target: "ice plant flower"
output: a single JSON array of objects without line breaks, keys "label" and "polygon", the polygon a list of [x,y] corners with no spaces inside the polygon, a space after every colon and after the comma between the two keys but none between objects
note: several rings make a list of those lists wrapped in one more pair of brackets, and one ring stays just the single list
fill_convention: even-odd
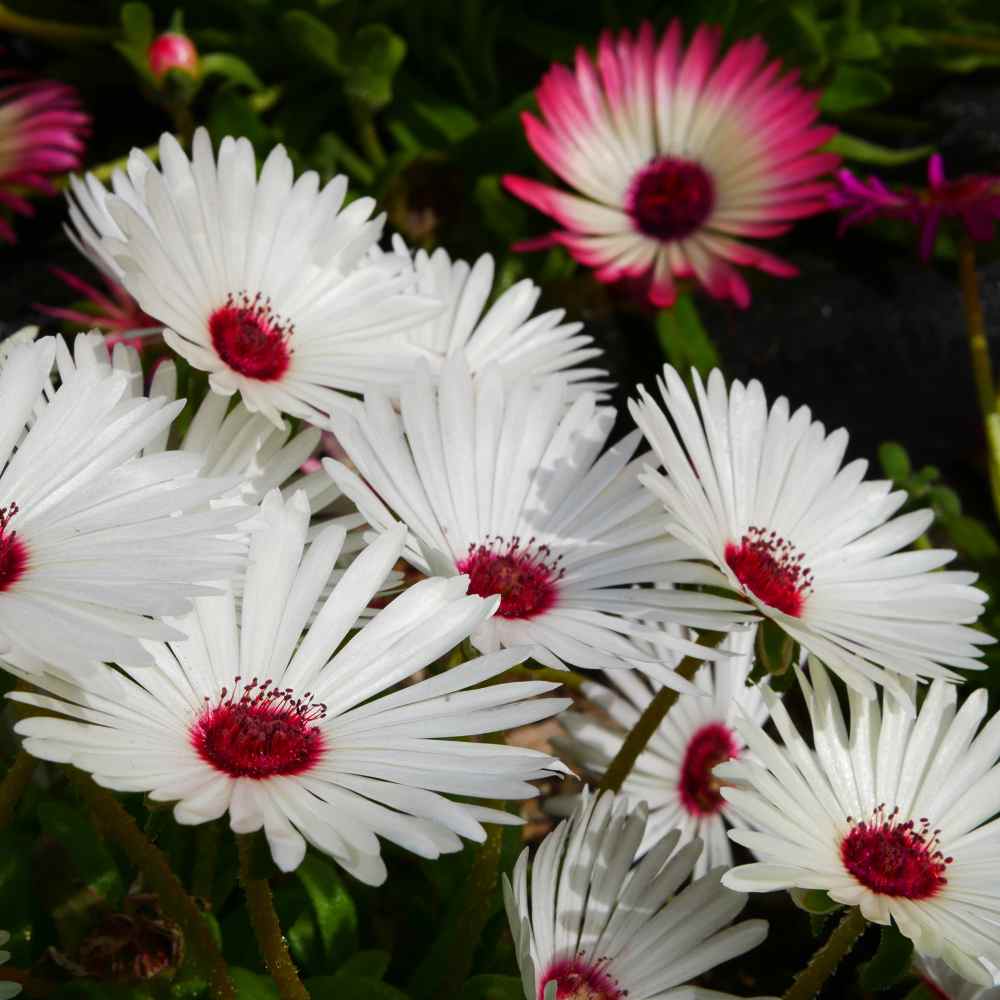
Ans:
[{"label": "ice plant flower", "polygon": [[44,677],[36,682],[52,695],[17,693],[10,696],[62,716],[24,718],[17,726],[28,752],[43,759],[68,762],[92,774],[101,785],[121,791],[145,791],[154,801],[175,802],[173,816],[182,824],[202,824],[228,814],[231,828],[240,834],[264,829],[275,863],[286,872],[300,865],[309,842],[367,884],[380,884],[386,877],[379,836],[427,858],[462,849],[460,837],[483,841],[481,821],[519,823],[518,817],[483,806],[452,801],[444,793],[488,799],[523,799],[538,793],[530,781],[566,770],[549,755],[528,749],[465,741],[458,737],[495,732],[549,717],[567,706],[567,699],[534,697],[558,686],[541,682],[479,685],[517,664],[525,653],[507,651],[483,657],[409,686],[396,686],[457,646],[499,603],[466,594],[463,578],[424,580],[397,598],[345,643],[355,621],[399,558],[405,531],[388,531],[358,557],[306,627],[345,540],[343,527],[331,525],[305,550],[310,508],[301,492],[285,503],[275,490],[265,498],[260,511],[262,526],[252,537],[242,608],[238,615],[232,592],[197,600],[194,610],[180,625],[188,641],[148,644],[156,667],[120,674],[105,670],[74,685]]},{"label": "ice plant flower", "polygon": [[798,273],[792,265],[741,238],[772,237],[785,232],[794,220],[826,209],[827,174],[838,162],[837,156],[817,151],[836,131],[817,124],[817,94],[800,89],[794,72],[784,74],[759,37],[741,40],[720,54],[721,29],[701,24],[685,50],[681,23],[674,19],[657,45],[651,24],[643,23],[634,39],[628,30],[601,35],[595,63],[584,49],[577,49],[575,73],[563,65],[552,66],[536,92],[541,118],[525,112],[522,116],[528,142],[545,164],[577,193],[573,193],[521,176],[507,175],[503,182],[510,192],[553,218],[563,227],[550,236],[605,282],[639,278],[647,283],[649,300],[656,306],[672,306],[677,294],[676,279],[693,279],[715,297],[748,306],[751,292],[735,265],[750,266],[784,278]]},{"label": "ice plant flower", "polygon": [[247,407],[280,425],[282,413],[325,424],[331,411],[345,404],[344,391],[362,391],[371,383],[394,387],[410,372],[416,352],[395,337],[440,306],[404,292],[411,273],[388,254],[375,264],[366,252],[379,238],[385,217],[369,218],[375,203],[360,197],[344,207],[347,179],[339,175],[320,191],[318,175],[309,171],[294,181],[292,162],[281,145],[271,150],[257,178],[253,146],[245,139],[224,138],[215,157],[207,130],[197,129],[190,161],[172,135],[166,134],[160,140],[160,172],[140,150],[132,151],[127,172],[112,179],[113,196],[90,182],[77,188],[77,234],[96,256],[114,263],[124,285],[146,313],[165,325],[165,341],[196,368],[207,371],[212,389],[224,395],[240,392]]},{"label": "ice plant flower", "polygon": [[36,339],[40,327],[32,325],[23,327],[15,331],[0,341],[0,367],[3,366],[12,352],[18,345],[30,343]]},{"label": "ice plant flower", "polygon": [[417,292],[424,297],[442,301],[445,309],[411,329],[406,339],[425,350],[431,363],[437,368],[445,359],[461,353],[474,374],[495,363],[507,382],[523,376],[544,377],[555,373],[565,379],[574,395],[589,390],[601,392],[609,388],[608,372],[601,368],[579,366],[602,355],[591,335],[582,333],[582,322],[564,323],[565,310],[557,309],[533,315],[542,290],[529,279],[522,279],[506,290],[487,308],[494,291],[495,264],[492,255],[484,254],[471,265],[464,260],[453,260],[442,247],[430,254],[421,249],[412,253],[398,234],[393,240],[394,253],[412,261]]},{"label": "ice plant flower", "polygon": [[906,219],[919,229],[919,251],[924,262],[931,258],[940,224],[945,219],[958,219],[971,240],[988,243],[994,239],[996,222],[1000,219],[1000,175],[965,175],[951,182],[945,176],[943,160],[940,154],[934,154],[927,160],[928,185],[924,189],[908,187],[892,192],[877,178],[871,177],[864,183],[846,169],[837,173],[838,188],[829,195],[830,207],[844,211],[840,232],[852,225],[865,223],[881,217]]},{"label": "ice plant flower", "polygon": [[[9,1000],[21,994],[23,988],[18,984],[0,979],[0,1000]],[[6,931],[0,931],[0,949],[10,941],[10,933]],[[5,964],[10,958],[10,952],[5,950],[0,950],[0,965]]]},{"label": "ice plant flower", "polygon": [[932,959],[917,955],[913,965],[913,971],[919,978],[933,1000],[1000,1000],[1000,985],[992,988],[969,982],[955,972],[941,959]]},{"label": "ice plant flower", "polygon": [[246,547],[233,526],[248,519],[250,511],[240,504],[210,509],[208,504],[232,488],[233,479],[195,477],[202,457],[174,452],[136,458],[144,447],[164,435],[184,402],[129,398],[127,377],[120,373],[95,370],[71,374],[55,392],[51,392],[50,377],[56,345],[52,337],[16,347],[0,370],[0,656],[25,654],[60,665],[70,663],[86,667],[107,659],[127,666],[150,662],[140,639],[178,639],[182,634],[161,619],[187,612],[193,596],[207,591],[201,582],[226,576],[239,566]]},{"label": "ice plant flower", "polygon": [[[812,749],[799,734],[782,703],[767,693],[772,717],[784,745],[777,744],[749,719],[737,718],[737,727],[754,754],[755,763],[740,759],[721,765],[716,771],[728,782],[721,794],[754,822],[758,830],[733,829],[729,837],[753,850],[761,861],[735,867],[723,877],[723,883],[742,892],[794,888],[826,890],[835,901],[860,908],[864,918],[887,926],[892,919],[920,954],[942,959],[965,979],[992,986],[992,975],[980,958],[1000,965],[1000,887],[996,878],[998,813],[1000,806],[1000,717],[995,717],[976,735],[988,708],[987,691],[978,688],[956,709],[956,687],[938,679],[931,684],[916,719],[895,699],[864,699],[851,690],[849,729],[827,671],[814,657],[809,660],[809,679],[798,673],[812,723]],[[904,681],[913,696],[916,682]]]},{"label": "ice plant flower", "polygon": [[[90,129],[90,117],[82,110],[76,90],[66,85],[49,81],[26,80],[10,72],[2,72],[0,91],[0,205],[20,215],[32,215],[34,210],[26,198],[25,193],[55,194],[49,175],[64,173],[79,168],[86,138]],[[14,229],[7,219],[0,217],[0,239],[15,243]]]},{"label": "ice plant flower", "polygon": [[696,371],[692,375],[697,406],[674,368],[666,365],[659,386],[666,414],[644,388],[629,408],[667,472],[648,471],[640,478],[667,508],[666,528],[716,570],[716,584],[747,600],[801,645],[820,658],[858,692],[872,698],[877,682],[903,698],[902,677],[962,679],[951,668],[982,669],[980,647],[994,640],[973,628],[987,595],[970,585],[977,579],[973,573],[940,570],[956,553],[938,549],[899,551],[922,536],[934,519],[930,509],[893,517],[907,497],[886,481],[865,481],[866,462],[859,459],[841,467],[849,436],[843,428],[829,434],[804,405],[792,413],[787,398],[779,397],[769,410],[762,384],[733,382],[728,391],[720,371],[711,372],[706,388]]},{"label": "ice plant flower", "polygon": [[[645,495],[636,474],[647,458],[633,458],[640,436],[633,432],[601,456],[615,420],[615,410],[599,404],[592,392],[579,395],[567,410],[567,388],[561,380],[522,379],[508,386],[494,366],[473,379],[462,356],[446,362],[438,386],[426,365],[402,391],[400,415],[383,395],[368,391],[360,413],[338,419],[337,436],[361,476],[328,458],[323,465],[376,531],[389,529],[398,517],[411,530],[403,556],[421,573],[445,576],[467,575],[471,594],[502,597],[498,613],[473,632],[472,642],[484,653],[506,646],[530,645],[540,663],[591,668],[627,667],[643,654],[628,637],[644,633],[681,652],[706,652],[684,638],[642,626],[640,616],[655,621],[696,614],[703,608],[738,613],[740,603],[706,594],[681,594],[632,584],[704,579],[701,568],[686,561],[691,552],[664,532],[654,497]],[[667,683],[672,675],[655,654],[644,660],[660,679]]]},{"label": "ice plant flower", "polygon": [[[703,992],[685,984],[709,970],[758,946],[768,934],[765,920],[750,920],[729,926],[746,905],[747,897],[720,886],[721,867],[681,888],[691,875],[702,846],[696,839],[677,852],[678,830],[666,834],[635,866],[632,861],[645,833],[645,806],[632,807],[624,796],[607,793],[594,797],[585,793],[572,817],[545,838],[535,856],[529,880],[527,847],[519,857],[511,880],[503,879],[504,898],[514,942],[526,1000],[667,1000],[698,996]],[[724,1000],[729,994],[711,993],[711,997]]]},{"label": "ice plant flower", "polygon": [[[644,854],[673,829],[679,830],[676,850],[697,838],[705,845],[695,864],[696,878],[718,865],[731,866],[733,859],[725,829],[733,819],[733,807],[721,797],[721,783],[712,771],[717,764],[743,755],[746,747],[733,722],[742,713],[761,726],[767,718],[767,708],[759,686],[746,685],[753,662],[754,628],[729,634],[723,641],[723,648],[737,655],[721,663],[703,665],[694,678],[696,693],[682,693],[648,743],[624,781],[621,791],[633,805],[645,801],[650,814],[639,852]],[[558,718],[568,735],[551,741],[563,759],[590,778],[599,781],[622,746],[628,734],[656,693],[656,686],[633,671],[611,671],[606,676],[612,687],[587,681],[582,688],[583,695],[603,713],[568,711]],[[547,801],[562,812],[570,797]]]}]

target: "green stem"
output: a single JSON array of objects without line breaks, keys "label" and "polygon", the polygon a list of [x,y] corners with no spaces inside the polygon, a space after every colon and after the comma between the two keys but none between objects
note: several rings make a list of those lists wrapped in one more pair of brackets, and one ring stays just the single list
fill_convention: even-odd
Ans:
[{"label": "green stem", "polygon": [[929,31],[924,33],[930,43],[944,46],[991,53],[1000,53],[1000,38],[991,36],[969,36],[937,31]]},{"label": "green stem", "polygon": [[[663,686],[649,703],[632,729],[615,757],[611,762],[600,783],[599,790],[618,792],[635,763],[679,696],[677,691]],[[690,681],[703,663],[704,659],[688,656],[676,667],[676,674]],[[700,636],[701,645],[716,646],[722,639],[722,635]]]},{"label": "green stem", "polygon": [[809,1000],[817,995],[824,984],[834,972],[843,957],[849,953],[866,928],[867,924],[859,908],[855,907],[847,911],[839,924],[827,941],[813,956],[808,965],[797,975],[790,988],[785,992],[783,1000]]},{"label": "green stem", "polygon": [[111,29],[94,26],[83,26],[70,23],[45,20],[31,17],[12,11],[4,4],[0,4],[0,30],[32,37],[56,43],[70,43],[107,42],[116,39],[120,33],[118,28]]},{"label": "green stem", "polygon": [[246,896],[250,919],[267,968],[278,989],[281,1000],[310,1000],[309,994],[303,985],[288,950],[273,903],[273,899],[268,880],[252,877],[253,837],[249,835],[237,835],[240,871],[240,880]]},{"label": "green stem", "polygon": [[191,893],[194,897],[207,902],[211,901],[215,877],[221,831],[219,821],[214,821],[200,825],[197,835],[197,850],[192,877]]},{"label": "green stem", "polygon": [[372,165],[379,168],[387,162],[387,156],[379,138],[371,110],[359,102],[352,102],[352,111],[359,141],[364,154]]},{"label": "green stem", "polygon": [[967,233],[963,232],[958,249],[958,266],[964,316],[971,358],[974,379],[981,412],[984,418],[995,412],[996,406],[992,365],[986,333],[976,269],[976,260],[974,243]]},{"label": "green stem", "polygon": [[180,924],[185,934],[207,969],[213,1000],[235,1000],[236,996],[225,962],[217,946],[208,923],[171,868],[166,856],[144,836],[133,818],[109,791],[98,786],[85,773],[70,769],[69,773],[79,793],[100,824],[121,846],[132,864],[141,872],[148,887],[157,894],[165,912]]},{"label": "green stem", "polygon": [[19,801],[34,771],[36,760],[22,749],[17,754],[13,763],[0,785],[0,829],[6,828],[12,820]]}]

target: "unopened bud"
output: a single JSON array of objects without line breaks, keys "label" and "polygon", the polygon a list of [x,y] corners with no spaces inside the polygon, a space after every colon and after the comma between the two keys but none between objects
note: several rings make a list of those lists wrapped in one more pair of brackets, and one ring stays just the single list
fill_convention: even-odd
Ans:
[{"label": "unopened bud", "polygon": [[198,52],[190,38],[181,34],[168,32],[160,35],[150,44],[148,51],[149,68],[156,79],[160,80],[170,70],[180,70],[194,77],[199,75],[199,59]]}]

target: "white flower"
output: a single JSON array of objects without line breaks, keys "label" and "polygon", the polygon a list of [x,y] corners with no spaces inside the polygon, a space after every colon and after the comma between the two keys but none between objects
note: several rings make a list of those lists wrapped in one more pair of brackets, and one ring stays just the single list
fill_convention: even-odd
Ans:
[{"label": "white flower", "polygon": [[[323,465],[375,529],[383,530],[401,519],[411,530],[403,556],[422,573],[444,575],[468,574],[471,594],[502,596],[498,614],[472,633],[473,644],[486,653],[504,646],[532,645],[534,658],[550,666],[625,667],[642,658],[663,682],[672,674],[650,655],[644,656],[627,636],[645,634],[681,652],[706,652],[687,640],[645,627],[637,619],[659,620],[670,616],[678,599],[671,591],[633,588],[630,584],[704,579],[702,568],[685,561],[690,551],[664,532],[657,501],[641,487],[636,475],[646,458],[631,459],[640,439],[637,431],[600,455],[614,424],[615,410],[599,405],[593,393],[583,393],[566,409],[566,386],[560,379],[523,379],[508,387],[494,367],[473,380],[461,356],[445,364],[438,388],[424,365],[402,390],[400,416],[385,396],[369,391],[358,414],[338,419],[337,436],[366,482],[340,464],[327,459]],[[738,613],[741,604],[706,594],[682,594],[687,604],[679,613],[698,619],[702,608]]]},{"label": "white flower", "polygon": [[[721,647],[738,655],[719,663],[702,665],[694,679],[696,693],[681,693],[626,777],[620,790],[634,806],[643,801],[649,809],[649,819],[639,851],[645,853],[672,829],[679,829],[678,850],[697,837],[705,846],[695,865],[696,878],[718,865],[731,866],[734,858],[726,834],[727,823],[733,821],[735,809],[721,797],[719,781],[712,773],[717,764],[743,755],[746,746],[733,724],[740,712],[762,725],[768,712],[759,686],[746,686],[753,665],[754,628],[726,635]],[[581,692],[605,714],[569,711],[558,717],[569,735],[551,741],[562,757],[597,781],[602,777],[659,687],[631,671],[610,671],[606,676],[614,688],[586,681]],[[563,811],[569,797],[561,797],[546,804]]]},{"label": "white flower", "polygon": [[701,847],[697,839],[675,853],[679,832],[670,832],[635,865],[631,864],[647,824],[644,807],[630,810],[626,798],[606,793],[598,797],[583,796],[573,816],[545,838],[534,859],[529,886],[527,849],[521,854],[513,873],[513,885],[504,876],[504,898],[515,944],[526,1000],[594,997],[603,1000],[722,1000],[726,995],[684,985],[718,965],[752,949],[767,937],[767,922],[755,919],[728,926],[744,907],[747,897],[720,886],[721,867],[678,891],[691,874]]},{"label": "white flower", "polygon": [[181,634],[159,619],[188,612],[193,595],[209,592],[200,582],[225,576],[240,564],[246,543],[232,528],[253,513],[242,505],[210,509],[208,503],[232,487],[232,479],[195,477],[200,457],[174,452],[135,458],[147,444],[164,435],[183,403],[129,398],[127,379],[122,373],[93,370],[74,374],[53,394],[49,382],[55,348],[53,337],[15,348],[0,372],[0,652],[41,658],[60,666],[70,662],[84,666],[107,660],[135,666],[150,660],[138,639],[173,639]]},{"label": "white flower", "polygon": [[905,491],[892,491],[889,481],[864,481],[867,463],[858,459],[841,468],[849,436],[843,428],[828,435],[805,406],[792,413],[787,399],[780,397],[769,410],[761,383],[733,383],[728,393],[720,371],[712,371],[706,388],[693,372],[697,409],[676,371],[667,365],[659,385],[669,418],[645,390],[630,409],[667,473],[648,471],[641,479],[663,501],[668,513],[666,527],[716,569],[716,584],[745,598],[842,677],[855,690],[874,698],[876,681],[901,698],[904,677],[962,679],[950,667],[982,670],[980,646],[994,640],[969,626],[979,618],[987,594],[969,585],[977,578],[969,572],[939,571],[955,552],[932,549],[899,552],[924,533],[934,518],[930,509],[892,517],[906,499]]},{"label": "white flower", "polygon": [[145,791],[155,801],[175,801],[174,816],[182,824],[203,823],[228,813],[232,829],[241,834],[264,828],[275,861],[283,871],[299,865],[309,842],[367,884],[385,880],[379,835],[429,859],[461,848],[460,835],[477,841],[486,837],[479,821],[517,823],[517,817],[485,807],[453,802],[439,792],[489,799],[525,799],[538,793],[528,782],[565,770],[558,761],[541,752],[453,738],[496,732],[549,717],[567,706],[567,699],[534,699],[558,685],[536,682],[475,687],[521,661],[516,650],[480,658],[392,692],[397,685],[452,649],[495,610],[497,602],[466,595],[464,578],[424,580],[397,598],[343,645],[360,612],[383,583],[403,546],[403,529],[389,531],[355,559],[307,629],[306,624],[332,570],[346,535],[341,526],[330,526],[305,550],[310,508],[301,492],[286,505],[274,490],[259,510],[264,526],[253,535],[241,613],[231,593],[197,600],[194,612],[180,624],[188,641],[149,645],[157,666],[121,675],[108,670],[74,685],[46,676],[35,681],[54,696],[15,693],[10,696],[68,718],[33,717],[17,723],[26,751],[44,759],[72,763],[116,791]]},{"label": "white flower", "polygon": [[245,139],[224,138],[215,159],[207,131],[196,130],[190,162],[171,134],[160,140],[160,171],[138,150],[130,155],[128,176],[117,174],[111,197],[92,181],[76,187],[77,204],[72,214],[79,240],[106,269],[116,267],[122,283],[147,313],[166,325],[165,341],[196,368],[208,371],[213,390],[227,395],[239,391],[248,408],[278,423],[283,412],[321,424],[344,400],[343,391],[361,391],[370,383],[396,386],[416,356],[394,337],[439,306],[402,292],[411,275],[391,254],[377,265],[366,254],[380,235],[384,217],[369,219],[375,202],[360,197],[343,208],[347,179],[339,175],[321,190],[316,173],[306,172],[293,183],[293,166],[283,146],[273,148],[257,178],[253,146]]},{"label": "white flower", "polygon": [[914,973],[921,978],[925,987],[929,989],[932,997],[938,997],[942,1000],[1000,1000],[1000,985],[992,988],[969,982],[956,973],[942,960],[917,955],[914,961]]},{"label": "white flower", "polygon": [[[462,260],[453,260],[442,247],[429,254],[421,249],[412,254],[416,291],[425,298],[443,301],[445,308],[408,331],[405,339],[425,349],[435,366],[445,359],[461,352],[474,375],[493,363],[498,366],[507,384],[521,376],[560,375],[568,382],[572,396],[587,390],[602,392],[609,388],[608,373],[600,367],[575,367],[599,357],[603,351],[593,345],[593,337],[581,332],[582,322],[563,323],[565,311],[560,308],[532,316],[542,290],[527,278],[507,289],[487,308],[494,286],[495,263],[491,255],[483,254],[472,265]],[[398,234],[392,239],[395,254],[409,261],[412,253]]]},{"label": "white flower", "polygon": [[4,365],[13,349],[20,344],[30,343],[34,341],[39,333],[39,326],[25,326],[14,332],[5,338],[0,343],[0,368]]},{"label": "white flower", "polygon": [[[975,690],[956,711],[956,688],[939,679],[932,683],[915,720],[896,699],[867,699],[849,690],[851,711],[849,730],[827,672],[815,658],[810,658],[811,686],[800,671],[800,680],[812,721],[813,749],[799,735],[782,703],[769,694],[771,716],[785,744],[780,747],[748,719],[736,722],[757,763],[742,759],[719,766],[716,773],[737,787],[724,786],[721,794],[760,830],[733,829],[729,837],[753,850],[761,862],[733,868],[722,881],[740,891],[764,891],[794,887],[825,890],[838,902],[859,907],[866,919],[887,925],[892,918],[921,954],[942,958],[963,977],[989,986],[993,979],[979,958],[1000,964],[1000,855],[997,848],[1000,802],[1000,715],[975,734],[987,711],[987,691]],[[916,682],[904,681],[913,697]]]}]

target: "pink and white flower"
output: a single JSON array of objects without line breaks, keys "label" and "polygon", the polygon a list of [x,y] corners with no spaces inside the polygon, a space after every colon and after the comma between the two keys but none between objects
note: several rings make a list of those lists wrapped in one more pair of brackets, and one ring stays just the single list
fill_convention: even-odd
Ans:
[{"label": "pink and white flower", "polygon": [[[50,195],[56,194],[48,176],[74,170],[80,166],[85,138],[90,130],[90,117],[82,110],[76,90],[67,85],[49,81],[24,79],[10,72],[0,74],[5,83],[0,89],[0,204],[15,213],[30,216],[34,210],[24,195],[28,192]],[[14,231],[9,221],[0,216],[0,239],[15,243]]]},{"label": "pink and white flower", "polygon": [[576,194],[521,176],[504,177],[506,189],[561,223],[551,237],[606,282],[639,278],[648,283],[648,298],[655,306],[671,306],[677,295],[676,279],[694,279],[713,296],[747,306],[751,293],[735,265],[752,267],[783,278],[797,274],[794,266],[742,238],[773,237],[784,233],[794,220],[825,210],[828,185],[823,178],[838,162],[836,155],[817,151],[836,131],[817,124],[817,94],[800,89],[794,72],[784,73],[759,37],[740,40],[720,53],[721,30],[701,24],[685,50],[681,24],[675,18],[657,45],[651,25],[644,22],[635,37],[628,31],[602,34],[595,63],[584,49],[577,50],[575,72],[559,64],[549,69],[536,93],[542,118],[523,114],[526,137],[536,153]]}]

